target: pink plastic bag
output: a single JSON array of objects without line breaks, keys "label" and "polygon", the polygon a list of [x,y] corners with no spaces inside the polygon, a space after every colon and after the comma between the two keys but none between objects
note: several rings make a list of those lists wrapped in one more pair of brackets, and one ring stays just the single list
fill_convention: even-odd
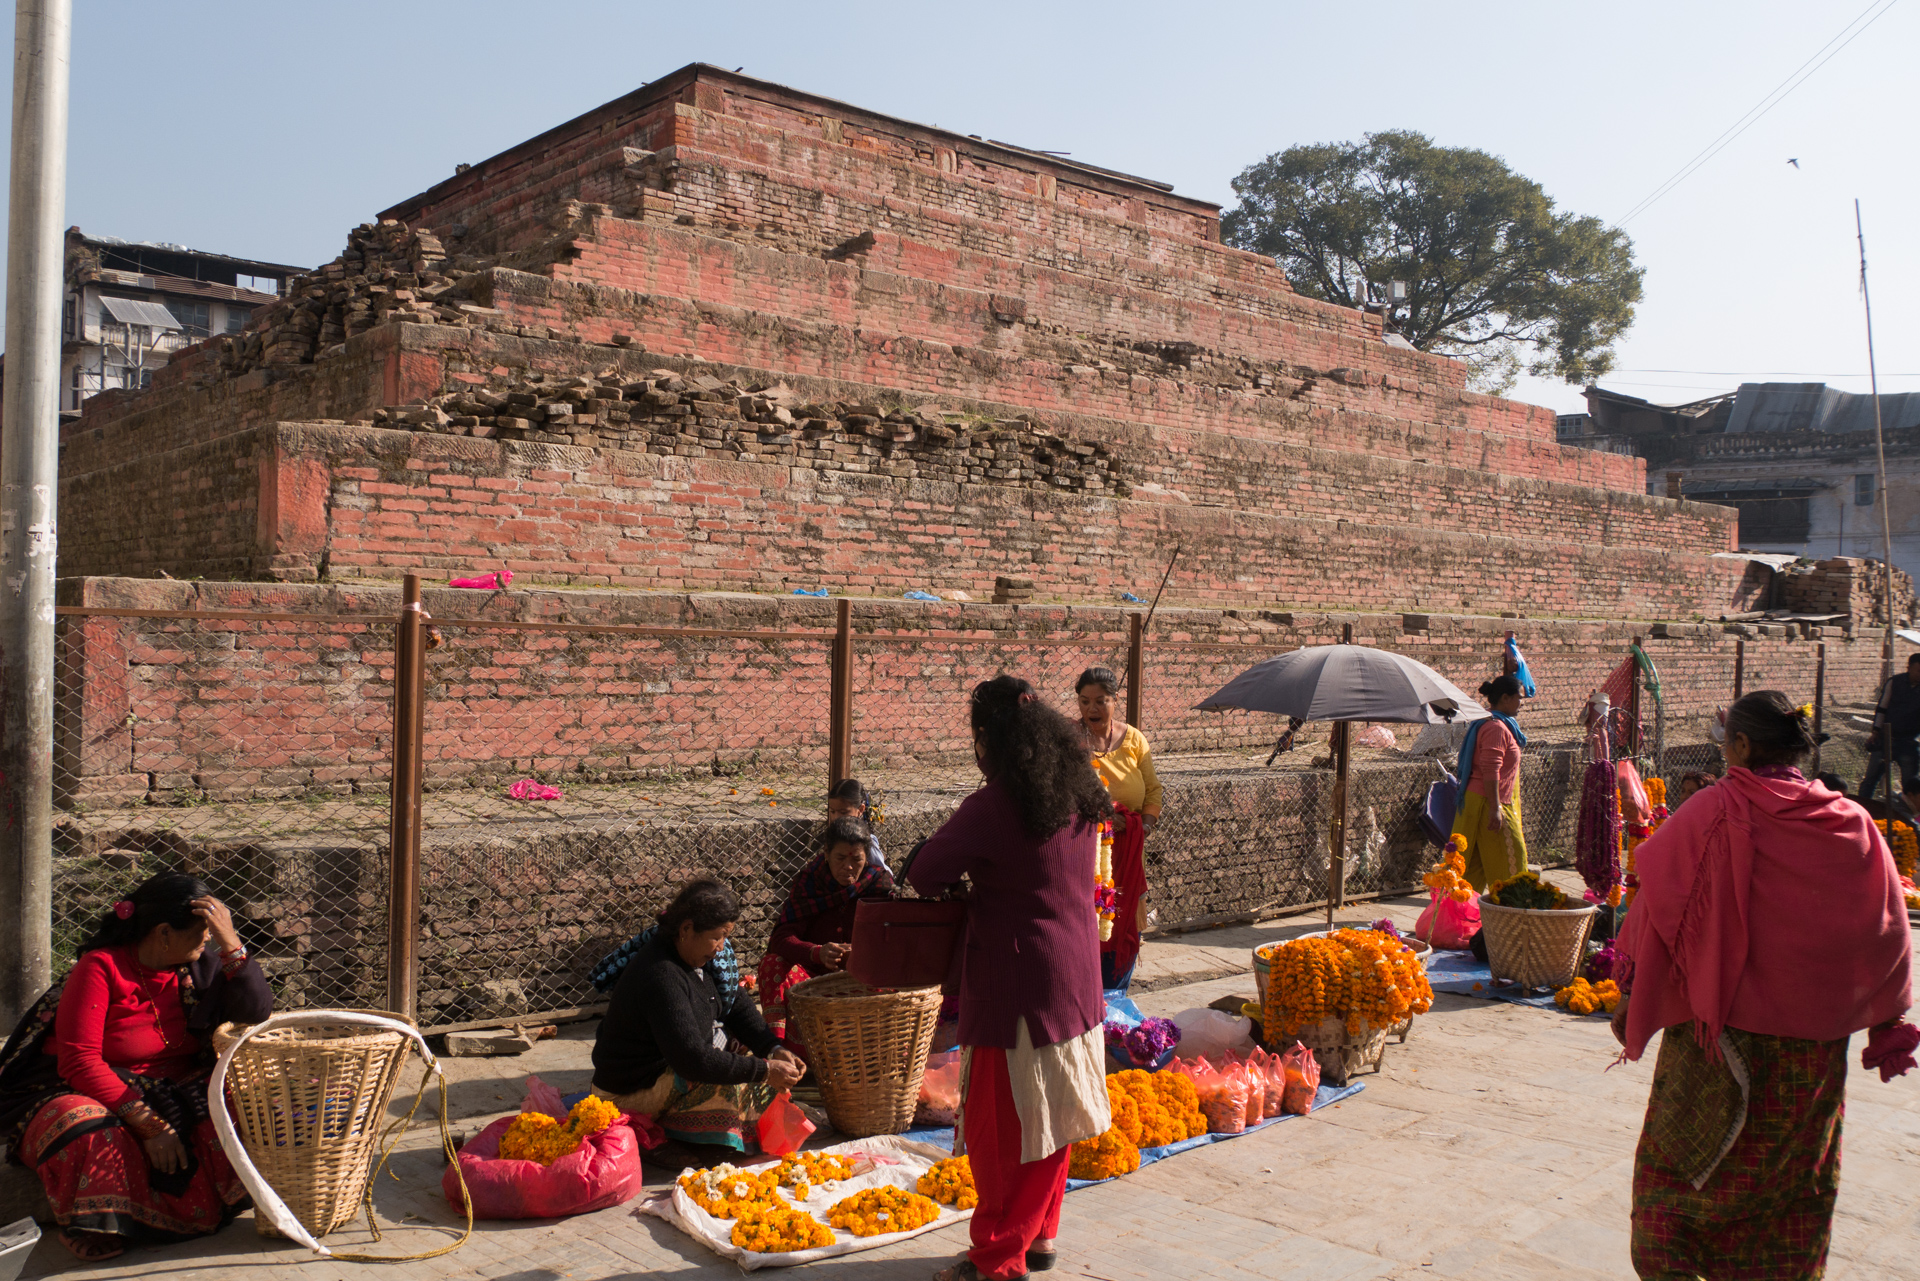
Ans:
[{"label": "pink plastic bag", "polygon": [[955,1124],[959,1101],[960,1069],[960,1051],[954,1050],[929,1054],[914,1117],[915,1125],[948,1126]]},{"label": "pink plastic bag", "polygon": [[532,778],[523,778],[512,785],[507,793],[514,800],[556,800],[561,798],[562,792],[556,787],[542,784]]},{"label": "pink plastic bag", "polygon": [[488,590],[503,590],[512,582],[513,574],[508,569],[482,575],[451,579],[449,585],[454,588]]},{"label": "pink plastic bag", "polygon": [[1467,949],[1470,939],[1481,930],[1481,914],[1478,901],[1471,899],[1464,903],[1456,901],[1436,889],[1428,907],[1423,910],[1414,927],[1415,935],[1435,948],[1445,950]]},{"label": "pink plastic bag", "polygon": [[521,1102],[521,1112],[544,1114],[561,1123],[566,1123],[569,1111],[558,1090],[546,1083],[538,1075],[530,1075],[525,1082],[527,1093]]},{"label": "pink plastic bag", "polygon": [[1623,823],[1644,827],[1649,822],[1652,808],[1648,795],[1633,763],[1629,760],[1619,760],[1616,767],[1616,777]]},{"label": "pink plastic bag", "polygon": [[1297,1043],[1280,1055],[1285,1077],[1284,1111],[1297,1115],[1306,1115],[1311,1112],[1321,1075],[1318,1061],[1306,1046]]},{"label": "pink plastic bag", "polygon": [[623,1203],[642,1190],[642,1174],[639,1143],[624,1114],[605,1130],[584,1139],[577,1150],[547,1166],[528,1160],[507,1160],[498,1158],[500,1140],[517,1117],[503,1117],[487,1126],[459,1150],[457,1168],[451,1164],[442,1176],[443,1193],[457,1212],[463,1209],[459,1181],[463,1175],[476,1219],[528,1219],[565,1217],[595,1211]]},{"label": "pink plastic bag", "polygon": [[776,1095],[757,1123],[758,1140],[763,1153],[774,1156],[785,1156],[799,1149],[806,1139],[816,1128],[792,1101],[790,1092],[784,1091]]}]

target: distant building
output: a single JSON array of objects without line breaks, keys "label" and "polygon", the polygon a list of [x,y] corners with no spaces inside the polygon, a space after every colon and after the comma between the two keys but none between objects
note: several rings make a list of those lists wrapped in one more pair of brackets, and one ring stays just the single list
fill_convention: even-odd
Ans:
[{"label": "distant building", "polygon": [[1588,422],[1586,432],[1561,434],[1560,443],[1605,449],[1618,440],[1648,463],[1649,492],[1732,506],[1740,512],[1739,544],[1742,549],[1823,559],[1832,557],[1881,558],[1883,544],[1882,503],[1892,527],[1892,560],[1900,570],[1920,576],[1920,392],[1879,397],[1887,467],[1886,492],[1881,492],[1874,436],[1874,397],[1835,390],[1820,383],[1747,383],[1733,393],[1676,406],[1662,406],[1595,387],[1586,390],[1589,409]]},{"label": "distant building", "polygon": [[177,245],[88,236],[75,227],[67,230],[62,362],[62,411],[76,412],[86,399],[108,388],[140,388],[180,349],[213,335],[240,332],[255,308],[277,300],[288,279],[305,269],[196,251]]}]

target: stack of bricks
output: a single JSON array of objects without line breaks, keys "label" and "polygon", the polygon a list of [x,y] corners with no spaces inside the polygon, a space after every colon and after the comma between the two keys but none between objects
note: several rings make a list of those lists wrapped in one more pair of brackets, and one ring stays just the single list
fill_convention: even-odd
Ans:
[{"label": "stack of bricks", "polygon": [[1033,595],[1033,583],[1032,579],[1003,576],[998,576],[995,581],[992,603],[997,605],[1020,604],[1030,603]]},{"label": "stack of bricks", "polygon": [[[1782,605],[1798,613],[1821,615],[1847,615],[1854,625],[1877,626],[1886,625],[1886,585],[1884,562],[1861,558],[1837,557],[1820,561],[1807,572],[1787,572],[1782,579]],[[1895,625],[1904,625],[1914,618],[1914,585],[1911,576],[1896,569],[1893,574],[1892,589]]]}]

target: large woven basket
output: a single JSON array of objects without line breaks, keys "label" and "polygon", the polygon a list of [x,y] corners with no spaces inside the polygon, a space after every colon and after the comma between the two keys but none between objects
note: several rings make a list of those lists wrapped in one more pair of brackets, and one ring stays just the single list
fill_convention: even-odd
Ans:
[{"label": "large woven basket", "polygon": [[[1257,1003],[1264,1005],[1270,975],[1271,955],[1279,943],[1268,943],[1253,949],[1253,970],[1257,992]],[[1403,941],[1424,968],[1431,957],[1433,950],[1432,945],[1408,935],[1403,937]],[[1325,930],[1298,937],[1316,937],[1325,935]]]},{"label": "large woven basket", "polygon": [[1389,1029],[1362,1024],[1359,1034],[1349,1034],[1344,1019],[1328,1018],[1302,1027],[1294,1035],[1268,1036],[1267,1047],[1277,1052],[1284,1051],[1297,1042],[1311,1050],[1320,1067],[1323,1083],[1344,1087],[1361,1068],[1381,1071]]},{"label": "large woven basket", "polygon": [[1490,903],[1482,896],[1479,903],[1491,974],[1494,979],[1511,979],[1526,988],[1561,987],[1571,982],[1584,958],[1586,943],[1599,907],[1591,905],[1576,909],[1536,910],[1512,908]]},{"label": "large woven basket", "polygon": [[854,1137],[900,1133],[911,1126],[941,1003],[939,987],[877,991],[842,972],[803,981],[788,992],[789,1016],[799,1024],[830,1120],[837,1130]]},{"label": "large woven basket", "polygon": [[[228,1070],[227,1085],[239,1136],[256,1167],[306,1229],[317,1238],[346,1225],[358,1211],[366,1191],[374,1149],[411,1042],[397,1031],[342,1023],[276,1029],[254,1036],[238,1049]],[[224,1024],[213,1033],[214,1048],[220,1052],[238,1038],[245,1025]],[[260,1235],[278,1235],[257,1215]],[[404,1016],[381,1011],[365,1011],[406,1023]]]}]

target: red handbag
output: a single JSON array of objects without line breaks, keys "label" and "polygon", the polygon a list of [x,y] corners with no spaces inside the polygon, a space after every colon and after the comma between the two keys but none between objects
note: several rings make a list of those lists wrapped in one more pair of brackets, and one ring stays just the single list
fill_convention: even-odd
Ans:
[{"label": "red handbag", "polygon": [[[876,988],[908,988],[941,986],[948,978],[951,962],[964,926],[967,906],[963,899],[887,899],[863,899],[857,905],[847,972],[861,982]],[[919,846],[903,863],[896,883],[904,883]]]}]

